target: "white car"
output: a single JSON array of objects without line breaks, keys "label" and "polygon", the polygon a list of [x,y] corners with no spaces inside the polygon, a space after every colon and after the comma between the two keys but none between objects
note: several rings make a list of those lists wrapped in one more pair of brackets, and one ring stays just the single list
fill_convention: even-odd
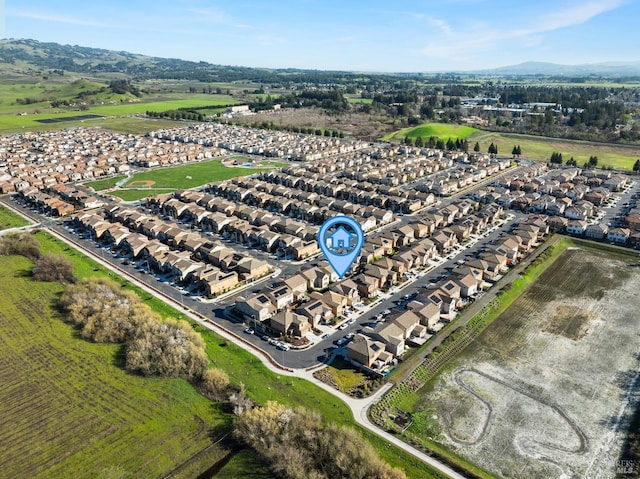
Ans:
[{"label": "white car", "polygon": [[347,328],[348,327],[348,323],[346,322],[342,324],[341,324],[338,329],[341,330],[343,330]]}]

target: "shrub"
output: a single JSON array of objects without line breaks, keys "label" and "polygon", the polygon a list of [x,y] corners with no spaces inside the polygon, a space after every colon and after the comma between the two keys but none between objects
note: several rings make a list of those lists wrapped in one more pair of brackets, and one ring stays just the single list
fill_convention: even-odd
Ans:
[{"label": "shrub", "polygon": [[269,462],[274,473],[279,477],[290,479],[372,478],[389,479],[402,479],[406,476],[401,470],[394,469],[378,458],[374,449],[355,431],[348,427],[324,424],[318,413],[301,408],[292,409],[271,401],[264,406],[252,409],[236,419],[234,433],[236,437],[253,448]]},{"label": "shrub", "polygon": [[149,319],[139,323],[134,331],[132,339],[127,342],[126,349],[126,367],[129,371],[138,372],[146,376],[181,377],[191,380],[201,380],[208,366],[208,359],[205,352],[204,343],[200,335],[192,330],[189,326],[170,319],[161,322],[153,319]]},{"label": "shrub", "polygon": [[230,382],[227,374],[223,370],[215,368],[211,368],[206,370],[201,380],[198,384],[198,390],[206,397],[215,401],[220,401],[225,399],[230,385]]},{"label": "shrub", "polygon": [[36,237],[27,233],[12,233],[2,236],[0,239],[0,255],[21,255],[26,257],[35,262],[37,260],[41,257],[40,246]]},{"label": "shrub", "polygon": [[47,254],[36,261],[36,266],[33,271],[33,279],[37,281],[53,282],[57,281],[65,283],[70,283],[75,282],[75,277],[73,273],[73,264],[67,257],[63,255]]}]

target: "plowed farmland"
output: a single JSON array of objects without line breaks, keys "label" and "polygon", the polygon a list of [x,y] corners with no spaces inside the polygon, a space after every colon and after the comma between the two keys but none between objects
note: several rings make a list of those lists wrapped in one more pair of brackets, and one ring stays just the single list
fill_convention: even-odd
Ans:
[{"label": "plowed farmland", "polygon": [[[93,344],[79,338],[75,330],[63,322],[55,309],[55,301],[63,286],[57,283],[35,283],[30,278],[31,262],[21,257],[0,257],[0,418],[0,478],[27,478],[164,477],[176,467],[226,434],[230,427],[225,416],[212,403],[201,396],[186,381],[146,378],[127,374],[120,366],[121,347]],[[229,451],[214,445],[207,453],[210,465]]]},{"label": "plowed farmland", "polygon": [[407,432],[415,437],[432,438],[494,475],[507,478],[543,478],[558,477],[603,478],[614,477],[629,418],[638,405],[637,391],[640,384],[640,313],[640,268],[636,254],[613,256],[605,252],[569,248],[459,356],[445,367],[439,375],[420,390],[414,413],[421,417],[427,414],[430,419],[428,429],[423,421],[416,421]]}]

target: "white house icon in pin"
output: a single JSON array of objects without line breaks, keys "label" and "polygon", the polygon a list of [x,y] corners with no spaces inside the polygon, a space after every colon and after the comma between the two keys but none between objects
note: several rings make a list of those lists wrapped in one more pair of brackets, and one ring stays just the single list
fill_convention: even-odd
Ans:
[{"label": "white house icon in pin", "polygon": [[349,249],[351,245],[351,236],[347,230],[341,226],[328,237],[331,241],[331,247],[334,249]]}]

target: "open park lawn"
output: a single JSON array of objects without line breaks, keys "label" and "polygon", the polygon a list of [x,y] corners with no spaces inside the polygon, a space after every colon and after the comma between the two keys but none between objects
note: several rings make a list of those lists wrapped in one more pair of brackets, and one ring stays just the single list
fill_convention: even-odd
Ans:
[{"label": "open park lawn", "polygon": [[[121,366],[122,351],[120,346],[94,344],[79,338],[74,328],[63,322],[54,305],[64,286],[57,283],[35,283],[30,278],[31,262],[21,257],[0,257],[0,419],[0,476],[10,478],[71,478],[124,477],[158,478],[167,476],[176,467],[226,434],[231,428],[230,417],[220,411],[218,406],[197,393],[191,385],[182,380],[144,378],[126,373]],[[222,444],[209,449],[207,462],[210,466],[229,451]]]},{"label": "open park lawn", "polygon": [[463,353],[452,361],[405,405],[416,419],[405,434],[418,439],[433,439],[493,474],[507,478],[575,477],[600,479],[614,477],[629,418],[638,405],[637,395],[631,394],[639,372],[638,335],[640,324],[640,272],[636,254],[621,255],[574,247],[564,251],[513,304],[497,317]]},{"label": "open park lawn", "polygon": [[[130,179],[121,189],[116,189],[110,193],[127,201],[131,201],[161,193],[166,193],[180,189],[186,189],[198,187],[214,181],[221,181],[240,176],[247,176],[264,170],[266,168],[254,168],[241,166],[235,167],[226,167],[220,159],[201,162],[196,162],[174,167],[161,168],[135,174]],[[112,186],[112,182],[105,183],[105,179],[86,184],[101,189]],[[239,157],[238,161],[249,161]],[[270,163],[267,168],[273,168]]]}]

